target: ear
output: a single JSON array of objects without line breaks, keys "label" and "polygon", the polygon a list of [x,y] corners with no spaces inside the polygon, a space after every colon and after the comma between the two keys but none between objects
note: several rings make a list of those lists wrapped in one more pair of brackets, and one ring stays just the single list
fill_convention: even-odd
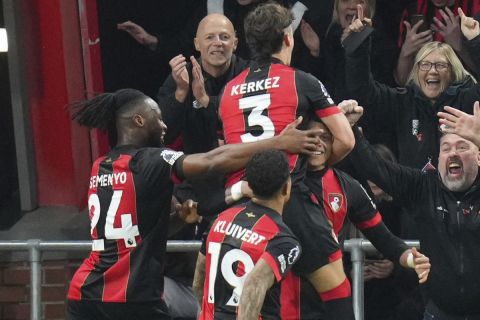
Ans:
[{"label": "ear", "polygon": [[235,52],[236,49],[238,44],[238,38],[236,37],[234,38],[234,42],[233,51]]},{"label": "ear", "polygon": [[480,165],[480,150],[477,154],[477,163],[479,167]]},{"label": "ear", "polygon": [[284,43],[286,47],[291,47],[292,45],[292,39],[291,39],[289,34],[287,33],[285,33],[284,36]]},{"label": "ear", "polygon": [[142,116],[138,114],[135,114],[134,118],[133,116],[133,120],[136,126],[141,127],[143,127],[145,124],[145,118]]},{"label": "ear", "polygon": [[284,185],[283,184],[282,191],[282,195],[288,197],[290,195],[291,187],[291,178],[289,177]]},{"label": "ear", "polygon": [[200,52],[199,43],[197,37],[194,38],[194,43],[195,49],[199,52]]}]

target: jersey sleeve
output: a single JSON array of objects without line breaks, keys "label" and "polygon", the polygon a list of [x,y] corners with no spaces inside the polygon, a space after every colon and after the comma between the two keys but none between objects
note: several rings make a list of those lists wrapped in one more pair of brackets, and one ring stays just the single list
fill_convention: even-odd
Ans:
[{"label": "jersey sleeve", "polygon": [[303,90],[301,91],[305,93],[306,97],[313,109],[318,118],[324,118],[332,115],[341,113],[341,110],[337,106],[327,91],[324,85],[316,78],[313,75],[302,72],[299,72],[298,78],[299,85]]},{"label": "jersey sleeve", "polygon": [[160,154],[160,158],[167,164],[172,168],[171,173],[171,178],[174,183],[179,183],[185,179],[183,171],[183,161],[185,157],[183,152],[176,151],[169,149],[163,149]]},{"label": "jersey sleeve", "polygon": [[280,237],[276,237],[270,240],[265,251],[260,258],[263,258],[269,265],[272,269],[275,275],[276,281],[281,281],[286,275],[290,270],[292,266],[296,263],[301,253],[301,248],[299,243],[294,237],[286,236],[282,236]]},{"label": "jersey sleeve", "polygon": [[381,216],[376,208],[374,203],[361,184],[356,180],[351,178],[346,181],[348,181],[348,189],[346,190],[348,201],[349,199],[347,213],[348,211],[349,218],[355,225],[359,230],[364,230],[375,226],[379,224],[382,220]]}]

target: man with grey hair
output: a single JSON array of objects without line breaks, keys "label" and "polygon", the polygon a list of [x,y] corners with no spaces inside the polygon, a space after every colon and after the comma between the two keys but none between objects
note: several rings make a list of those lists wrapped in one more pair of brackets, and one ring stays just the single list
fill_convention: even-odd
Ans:
[{"label": "man with grey hair", "polygon": [[[445,108],[450,114],[440,112],[441,121],[448,126],[441,129],[444,133],[440,139],[440,151],[438,159],[438,172],[423,172],[383,160],[371,148],[358,130],[354,130],[356,137],[356,146],[350,155],[356,168],[368,179],[372,181],[397,200],[402,202],[418,224],[422,251],[430,257],[433,266],[426,284],[429,300],[426,307],[424,319],[480,319],[480,277],[478,273],[480,269],[480,204],[480,188],[479,167],[480,163],[479,138],[475,139],[475,143],[465,138],[472,136],[473,129],[463,125],[467,120],[476,125],[478,138],[479,119],[479,103],[475,102],[476,113],[472,116],[449,107]],[[344,110],[350,118],[362,111],[358,110]]]}]

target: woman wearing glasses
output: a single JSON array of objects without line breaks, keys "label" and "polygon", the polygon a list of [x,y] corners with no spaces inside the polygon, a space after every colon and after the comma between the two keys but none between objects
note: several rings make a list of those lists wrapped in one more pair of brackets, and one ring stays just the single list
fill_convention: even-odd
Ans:
[{"label": "woman wearing glasses", "polygon": [[[424,45],[416,55],[414,65],[408,78],[407,85],[403,88],[392,88],[373,80],[370,70],[369,47],[368,37],[357,49],[347,55],[346,69],[347,73],[346,79],[349,92],[365,109],[366,121],[364,125],[365,129],[375,128],[377,132],[395,133],[398,147],[398,156],[400,164],[422,169],[428,169],[436,166],[438,156],[439,126],[436,114],[446,105],[452,106],[471,114],[474,102],[480,98],[480,85],[476,84],[476,80],[467,72],[450,45],[438,42],[430,42]],[[465,16],[460,8],[459,13],[461,17],[461,28],[466,46],[472,58],[480,59],[480,34],[479,23],[473,19]],[[370,20],[359,17],[350,26],[351,36],[356,36],[364,30]],[[351,42],[345,41],[346,51],[350,52],[347,47]]]}]

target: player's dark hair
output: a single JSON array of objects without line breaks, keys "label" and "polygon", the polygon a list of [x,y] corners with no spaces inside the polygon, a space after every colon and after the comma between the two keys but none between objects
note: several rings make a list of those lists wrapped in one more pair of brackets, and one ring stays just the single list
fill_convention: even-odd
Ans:
[{"label": "player's dark hair", "polygon": [[255,195],[260,198],[267,199],[275,195],[282,187],[288,179],[290,174],[289,169],[289,164],[286,155],[280,151],[272,149],[257,153],[252,157],[246,167],[246,177],[250,187]]},{"label": "player's dark hair", "polygon": [[256,61],[263,62],[268,61],[272,54],[279,52],[282,46],[284,35],[284,29],[291,25],[293,20],[293,15],[288,9],[276,3],[270,2],[258,6],[247,15],[244,22],[244,26],[246,41],[250,51],[252,59]]},{"label": "player's dark hair", "polygon": [[112,93],[103,93],[91,99],[75,103],[70,106],[72,113],[72,119],[81,125],[90,128],[97,128],[108,133],[111,143],[115,144],[117,132],[116,123],[117,117],[128,111],[140,101],[144,100],[147,96],[143,93],[134,89],[122,89]]}]

